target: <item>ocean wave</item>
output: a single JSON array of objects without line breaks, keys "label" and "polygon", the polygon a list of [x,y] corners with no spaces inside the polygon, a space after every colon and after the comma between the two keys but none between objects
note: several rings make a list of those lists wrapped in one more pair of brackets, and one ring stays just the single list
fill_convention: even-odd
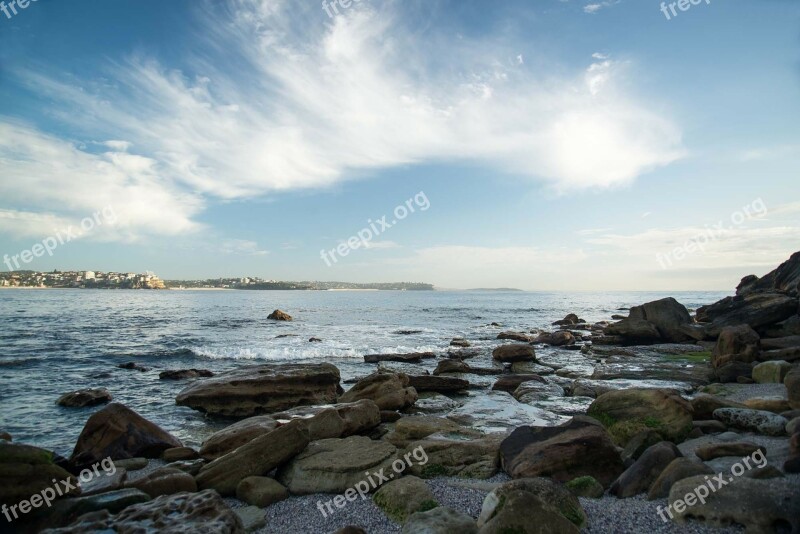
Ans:
[{"label": "ocean wave", "polygon": [[10,367],[21,366],[28,363],[37,362],[43,359],[42,358],[32,357],[27,358],[5,359],[0,359],[0,367]]},{"label": "ocean wave", "polygon": [[379,354],[425,352],[436,352],[443,349],[439,347],[426,346],[416,347],[400,346],[371,348],[325,347],[304,345],[303,347],[291,346],[268,348],[259,348],[238,346],[218,347],[199,346],[192,349],[198,356],[215,360],[222,360],[226,359],[237,360],[288,361],[309,360],[325,361],[331,359],[352,359],[361,360],[365,354]]}]

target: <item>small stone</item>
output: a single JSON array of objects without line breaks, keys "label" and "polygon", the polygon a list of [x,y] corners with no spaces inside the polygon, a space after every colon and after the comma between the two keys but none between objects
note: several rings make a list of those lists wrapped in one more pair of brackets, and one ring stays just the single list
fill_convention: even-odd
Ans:
[{"label": "small stone", "polygon": [[604,488],[597,480],[590,476],[584,476],[573,479],[564,485],[577,497],[594,498],[601,498],[604,494]]},{"label": "small stone", "polygon": [[237,498],[251,505],[264,508],[274,503],[284,500],[289,497],[289,492],[284,486],[272,478],[259,476],[252,476],[242,480],[237,487],[236,492]]},{"label": "small stone", "polygon": [[267,318],[271,320],[280,321],[291,321],[294,319],[290,315],[283,311],[278,309],[272,312]]},{"label": "small stone", "polygon": [[247,507],[238,508],[234,510],[235,513],[241,522],[245,531],[250,532],[254,531],[266,526],[266,519],[264,510],[261,509],[255,506],[245,506]]},{"label": "small stone", "polygon": [[474,520],[466,514],[454,511],[448,508],[438,507],[426,512],[418,512],[410,516],[404,525],[402,530],[402,534],[451,534],[455,533],[464,534],[477,534],[478,530]]}]

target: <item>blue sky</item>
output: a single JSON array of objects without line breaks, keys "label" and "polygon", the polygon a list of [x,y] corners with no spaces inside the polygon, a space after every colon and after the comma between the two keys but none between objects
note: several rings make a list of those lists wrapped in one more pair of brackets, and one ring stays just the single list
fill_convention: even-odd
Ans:
[{"label": "blue sky", "polygon": [[[800,248],[800,4],[794,0],[704,0],[668,20],[656,0],[399,1],[361,0],[330,18],[319,1],[173,1],[37,0],[8,18],[0,12],[0,255],[13,256],[110,206],[115,216],[24,266],[33,269],[151,270],[168,279],[247,275],[292,280],[427,281],[444,288],[515,287],[526,289],[635,290],[731,289],[745,273],[763,274]],[[329,266],[319,255],[343,242],[421,192],[430,203]]]}]

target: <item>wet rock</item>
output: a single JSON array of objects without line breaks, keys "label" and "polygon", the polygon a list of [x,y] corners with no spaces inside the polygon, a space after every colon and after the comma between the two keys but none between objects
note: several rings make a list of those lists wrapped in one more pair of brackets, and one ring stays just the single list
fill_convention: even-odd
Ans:
[{"label": "wet rock", "polygon": [[593,342],[599,344],[614,344],[617,340],[620,344],[625,343],[634,343],[649,344],[661,342],[662,338],[657,328],[653,324],[641,319],[624,319],[605,328],[604,333],[607,339],[603,339],[593,338]]},{"label": "wet rock", "polygon": [[360,380],[348,391],[341,396],[341,402],[353,402],[364,399],[373,400],[381,410],[398,410],[409,407],[416,402],[418,395],[415,389],[409,385],[409,379],[407,374],[379,371]]},{"label": "wet rock", "polygon": [[397,422],[393,431],[383,438],[397,447],[405,447],[412,442],[423,439],[433,434],[439,433],[446,434],[458,434],[461,436],[475,438],[483,436],[480,432],[464,427],[448,419],[434,416],[412,416],[408,417],[404,417]]},{"label": "wet rock", "polygon": [[308,342],[313,343],[319,343],[323,342],[323,340],[319,338],[315,337],[310,337],[312,338],[309,338]]},{"label": "wet rock", "polygon": [[376,403],[366,398],[356,402],[312,407],[300,407],[284,412],[271,415],[282,425],[294,420],[300,420],[308,430],[310,441],[322,439],[345,437],[355,434],[366,432],[380,424],[380,411]]},{"label": "wet rock", "polygon": [[278,422],[270,416],[257,416],[243,420],[213,434],[204,442],[200,450],[200,456],[209,460],[214,460],[230,452],[256,438],[272,431],[278,426]]},{"label": "wet rock", "polygon": [[266,318],[270,320],[281,321],[291,321],[294,319],[289,314],[278,309],[278,310],[273,311],[270,315]]},{"label": "wet rock", "polygon": [[141,372],[145,372],[149,371],[149,368],[141,366],[134,362],[126,362],[128,363],[119,364],[117,367],[121,369],[132,370],[136,370]]},{"label": "wet rock", "polygon": [[533,342],[535,337],[528,334],[520,332],[507,331],[499,333],[496,339],[505,340],[510,340],[522,342],[527,343]]},{"label": "wet rock", "polygon": [[238,485],[236,491],[237,498],[242,501],[260,508],[265,508],[277,502],[287,499],[289,495],[288,489],[272,478],[260,476],[253,476],[243,479]]},{"label": "wet rock", "polygon": [[745,324],[757,331],[785,320],[798,312],[798,299],[785,294],[767,292],[769,293],[752,293],[726,298],[710,306],[699,308],[697,312],[697,320],[707,323],[706,330],[710,336],[718,336],[725,327],[734,326]]},{"label": "wet rock", "polygon": [[440,476],[456,476],[483,479],[489,478],[497,473],[499,464],[499,448],[502,437],[498,435],[491,435],[480,439],[464,440],[463,436],[450,439],[440,436],[435,439],[428,439],[413,442],[407,446],[403,455],[413,454],[415,450],[423,450],[427,456],[427,461],[423,464],[417,457],[413,457],[412,465],[407,468],[406,473],[425,478],[430,478]]},{"label": "wet rock", "polygon": [[477,534],[478,530],[473,519],[466,514],[442,507],[438,507],[429,511],[423,512],[418,512],[411,515],[405,523],[401,532],[403,534],[451,534],[455,533],[464,534]]},{"label": "wet rock", "polygon": [[[30,499],[30,497],[53,485],[52,479],[66,480],[76,485],[77,481],[69,472],[54,464],[54,454],[50,451],[32,446],[0,441],[0,504],[15,505],[24,500]],[[79,494],[79,489],[70,489],[70,494]]]},{"label": "wet rock", "polygon": [[511,364],[511,372],[514,374],[535,374],[541,376],[552,375],[556,371],[551,367],[532,362],[524,362],[515,362]]},{"label": "wet rock", "polygon": [[569,421],[568,417],[561,416],[550,411],[519,403],[509,393],[498,391],[490,391],[485,393],[471,394],[464,400],[462,406],[447,414],[447,418],[460,424],[480,430],[486,433],[501,432],[506,432],[519,426],[535,424],[536,425],[554,425]]},{"label": "wet rock", "polygon": [[543,333],[536,337],[534,341],[536,343],[540,343],[555,346],[560,346],[573,345],[576,341],[575,337],[570,331],[560,331],[552,333]]},{"label": "wet rock", "polygon": [[167,370],[159,373],[159,379],[166,380],[179,380],[196,378],[205,377],[205,378],[214,376],[212,371],[200,369],[184,369],[180,370]]},{"label": "wet rock", "polygon": [[529,404],[549,398],[554,396],[559,397],[564,395],[564,390],[560,385],[547,383],[540,377],[536,377],[539,379],[530,380],[522,382],[513,392],[513,396],[520,402]]},{"label": "wet rock", "polygon": [[692,406],[674,390],[658,389],[633,389],[605,392],[593,402],[587,413],[601,422],[609,431],[617,443],[624,446],[632,436],[643,430],[651,429],[661,434],[664,439],[680,443],[692,429]]},{"label": "wet rock", "polygon": [[675,445],[669,442],[661,442],[650,447],[611,485],[609,492],[619,498],[627,498],[646,492],[668,465],[674,460],[682,455]]},{"label": "wet rock", "polygon": [[719,420],[731,427],[747,430],[766,435],[777,436],[783,435],[785,431],[786,419],[779,415],[770,412],[747,409],[729,408],[721,408],[714,411],[713,415],[715,419]]},{"label": "wet rock", "polygon": [[729,483],[712,492],[702,502],[696,501],[690,505],[688,500],[684,501],[687,495],[694,495],[695,489],[705,485],[706,481],[705,476],[695,476],[678,481],[672,486],[669,497],[675,522],[684,525],[688,517],[710,526],[720,528],[736,523],[744,526],[748,532],[774,532],[777,525],[784,525],[793,531],[800,531],[800,515],[796,513],[800,508],[800,493],[791,488],[792,483],[776,480],[758,480],[740,477],[733,483]]},{"label": "wet rock", "polygon": [[554,326],[571,326],[576,324],[586,322],[579,318],[577,314],[571,313],[566,315],[564,319],[556,321],[551,324]]},{"label": "wet rock", "polygon": [[153,498],[164,495],[170,495],[183,492],[197,492],[197,485],[193,476],[175,468],[163,467],[143,477],[126,483],[126,487],[138,489]]},{"label": "wet rock", "polygon": [[[34,519],[34,531],[40,528],[56,528],[68,525],[87,514],[93,515],[99,513],[102,518],[109,514],[115,514],[121,512],[130,506],[147,502],[152,499],[146,494],[136,489],[120,489],[95,495],[61,499],[53,503],[52,507],[42,511],[41,516]],[[69,529],[62,529],[57,531],[49,530],[44,532],[69,532],[70,534],[95,531],[87,528],[81,529],[76,525]]]},{"label": "wet rock", "polygon": [[671,487],[678,481],[699,475],[710,475],[714,473],[712,469],[703,463],[683,457],[678,457],[669,464],[652,484],[648,491],[648,500],[668,498]]},{"label": "wet rock", "polygon": [[430,352],[424,353],[391,354],[373,354],[364,356],[364,361],[367,363],[377,363],[395,361],[393,362],[410,363],[420,363],[424,359],[432,359],[436,357],[434,353]]},{"label": "wet rock", "polygon": [[591,498],[596,499],[600,498],[604,495],[605,491],[602,485],[590,476],[582,476],[574,479],[566,483],[565,486],[571,493],[577,497]]},{"label": "wet rock", "polygon": [[450,346],[464,347],[468,347],[471,345],[470,344],[466,339],[462,338],[455,338],[450,341]]},{"label": "wet rock", "polygon": [[437,507],[438,503],[424,480],[414,476],[405,476],[382,485],[373,496],[373,501],[389,518],[398,523],[404,523],[409,516],[417,512],[425,512]]},{"label": "wet rock", "polygon": [[459,407],[460,403],[442,394],[433,392],[421,393],[414,406],[407,410],[413,410],[414,413],[433,414],[439,414],[449,412]]},{"label": "wet rock", "polygon": [[12,435],[6,432],[0,432],[0,440],[4,440],[9,442],[13,441]]},{"label": "wet rock", "polygon": [[[545,478],[524,478],[505,483],[494,489],[485,497],[480,515],[477,522],[481,531],[504,532],[514,528],[514,524],[525,519],[525,517],[515,517],[523,508],[518,509],[510,515],[506,511],[507,506],[517,500],[532,503],[537,502],[549,512],[543,517],[536,515],[539,507],[534,507],[528,519],[529,523],[540,523],[549,520],[556,519],[555,523],[564,525],[567,532],[572,530],[567,524],[554,517],[554,513],[573,525],[574,531],[586,525],[586,516],[577,498],[564,486]],[[530,497],[520,499],[525,493]]]},{"label": "wet rock", "polygon": [[158,532],[169,532],[175,534],[211,533],[218,534],[241,534],[245,532],[239,518],[224,502],[217,493],[208,490],[198,493],[182,493],[160,497],[151,501],[132,505],[113,516],[106,511],[95,512],[81,517],[67,528],[46,531],[50,534],[72,534],[79,532],[151,532],[156,524]]},{"label": "wet rock", "polygon": [[112,401],[112,394],[106,388],[95,388],[93,389],[84,389],[62,395],[55,403],[65,407],[76,407],[80,408],[102,404]]},{"label": "wet rock", "polygon": [[203,467],[196,479],[199,489],[214,489],[225,496],[234,494],[239,483],[249,476],[258,476],[267,474],[277,467],[284,464],[304,450],[309,443],[309,434],[307,428],[299,421],[294,421],[257,438]]},{"label": "wet rock", "polygon": [[740,442],[728,443],[715,443],[699,447],[694,451],[697,457],[704,461],[709,461],[717,458],[729,456],[732,457],[739,457],[748,456],[759,450],[766,455],[766,448],[752,443]]},{"label": "wet rock", "polygon": [[97,476],[86,482],[81,481],[80,486],[81,491],[80,496],[88,496],[100,494],[118,490],[123,487],[127,479],[127,471],[123,468],[117,467],[116,464],[111,472],[105,471],[102,476]]},{"label": "wet rock", "polygon": [[195,382],[180,392],[176,398],[176,403],[181,406],[187,406],[200,411],[214,415],[237,417],[247,417],[271,413],[292,408],[297,406],[326,404],[336,402],[339,389],[340,376],[338,368],[330,364],[292,364],[248,366],[225,372],[211,378]]},{"label": "wet rock", "polygon": [[715,347],[712,353],[711,363],[715,369],[731,362],[742,362],[748,364],[752,363],[757,359],[760,352],[760,336],[747,324],[732,326],[723,328],[720,333]]},{"label": "wet rock", "polygon": [[529,345],[513,344],[508,344],[495,348],[492,354],[494,360],[506,363],[511,363],[525,361],[529,361],[536,362],[535,352],[533,347]]},{"label": "wet rock", "polygon": [[480,375],[497,375],[501,374],[505,371],[501,367],[493,368],[487,368],[473,367],[463,361],[456,359],[444,359],[439,362],[433,373],[436,376],[448,373],[473,374]]},{"label": "wet rock", "polygon": [[533,381],[544,384],[547,382],[541,377],[534,374],[511,374],[502,376],[492,385],[492,390],[504,391],[511,393],[515,391],[522,383]]},{"label": "wet rock", "polygon": [[343,493],[365,479],[365,472],[374,472],[383,469],[386,474],[392,473],[391,464],[396,457],[397,449],[387,442],[375,441],[363,436],[352,436],[344,439],[326,439],[313,442],[301,453],[278,471],[278,480],[288,488],[291,493],[300,495],[318,493]]},{"label": "wet rock", "polygon": [[554,427],[536,427],[524,426],[518,428],[502,442],[500,450],[502,466],[506,473],[515,478],[548,476],[559,482],[566,482],[580,476],[592,476],[606,487],[623,472],[623,465],[619,453],[605,429],[591,418],[577,416],[567,423]]},{"label": "wet rock", "polygon": [[432,375],[409,375],[409,385],[415,389],[419,393],[426,392],[454,393],[467,389],[470,385],[469,381],[460,378],[436,376]]},{"label": "wet rock", "polygon": [[112,403],[94,414],[88,419],[78,439],[70,460],[73,465],[83,466],[98,462],[110,456],[113,460],[141,457],[158,459],[165,450],[176,447],[182,447],[181,442],[155,424],[147,420],[126,406],[116,403]]},{"label": "wet rock", "polygon": [[199,455],[197,451],[189,447],[179,447],[165,450],[161,458],[167,462],[172,462],[186,460],[193,460],[199,458]]}]

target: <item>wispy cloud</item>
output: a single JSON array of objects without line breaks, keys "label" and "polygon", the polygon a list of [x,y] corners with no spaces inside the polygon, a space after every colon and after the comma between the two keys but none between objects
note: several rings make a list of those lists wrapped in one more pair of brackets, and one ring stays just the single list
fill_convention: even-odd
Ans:
[{"label": "wispy cloud", "polygon": [[[42,132],[33,126],[0,118],[0,194],[5,202],[24,201],[45,212],[81,211],[116,198],[126,200],[120,226],[132,237],[146,232],[181,233],[198,229],[196,218],[210,198],[249,198],[278,191],[326,187],[369,170],[416,163],[459,160],[476,161],[501,171],[521,174],[563,190],[613,187],[628,184],[643,174],[683,157],[680,128],[624,87],[629,66],[600,57],[558,80],[527,66],[494,41],[461,39],[432,43],[402,23],[402,5],[357,5],[331,23],[317,13],[281,2],[240,0],[228,2],[226,10],[208,3],[207,26],[181,70],[152,57],[133,56],[109,65],[102,81],[54,75],[52,68],[15,72],[17,79],[54,104],[48,113],[72,129],[70,141]],[[106,152],[91,152],[72,139],[106,140]],[[443,46],[454,69],[436,67]]]},{"label": "wispy cloud", "polygon": [[583,9],[585,13],[590,14],[594,14],[602,9],[616,5],[622,2],[619,0],[605,0],[597,3],[592,3],[585,5]]}]

